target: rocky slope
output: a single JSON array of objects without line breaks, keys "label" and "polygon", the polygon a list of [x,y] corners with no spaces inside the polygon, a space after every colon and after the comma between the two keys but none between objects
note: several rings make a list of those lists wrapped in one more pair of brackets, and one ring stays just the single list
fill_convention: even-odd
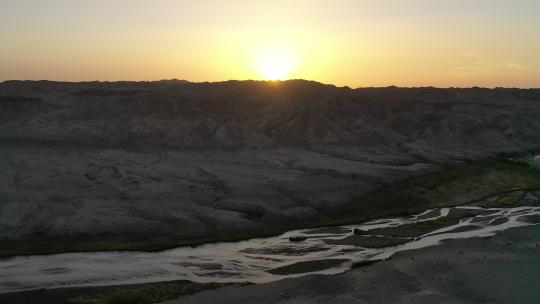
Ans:
[{"label": "rocky slope", "polygon": [[194,83],[173,80],[154,82],[103,82],[65,83],[45,81],[9,81],[0,83],[0,192],[0,239],[8,240],[70,235],[77,233],[134,233],[139,234],[178,233],[186,237],[203,236],[226,230],[257,229],[312,219],[342,204],[391,182],[436,170],[439,163],[486,157],[494,153],[523,151],[540,148],[540,90],[498,89],[375,88],[351,89],[298,80],[282,82],[233,81],[218,83]]}]

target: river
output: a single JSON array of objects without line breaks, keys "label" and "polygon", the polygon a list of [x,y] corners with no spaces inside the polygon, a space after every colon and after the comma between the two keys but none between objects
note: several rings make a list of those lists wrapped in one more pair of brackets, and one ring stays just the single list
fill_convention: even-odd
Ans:
[{"label": "river", "polygon": [[[353,264],[364,261],[387,259],[397,252],[437,245],[445,240],[492,236],[501,231],[516,227],[532,225],[527,219],[540,215],[538,204],[525,205],[521,204],[508,208],[486,208],[478,206],[465,206],[427,210],[417,215],[408,217],[381,219],[355,225],[290,231],[279,236],[253,239],[234,243],[216,243],[195,247],[182,247],[160,252],[115,252],[73,253],[18,257],[0,260],[0,293],[45,288],[99,286],[154,282],[174,280],[188,280],[196,282],[244,282],[263,283],[315,273],[336,274],[350,269]],[[370,248],[360,243],[343,241],[364,237],[359,235],[373,229],[395,227],[411,223],[432,222],[450,214],[468,214],[455,223],[422,234],[398,239],[405,243],[381,248]],[[529,201],[539,199],[531,194]],[[289,265],[305,265],[295,269]]]}]

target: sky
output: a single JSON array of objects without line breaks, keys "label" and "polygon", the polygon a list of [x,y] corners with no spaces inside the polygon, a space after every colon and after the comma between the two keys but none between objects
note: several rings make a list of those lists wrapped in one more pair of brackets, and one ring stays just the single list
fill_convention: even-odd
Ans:
[{"label": "sky", "polygon": [[191,81],[220,81],[232,79],[278,79],[301,78],[350,87],[388,86],[409,86],[468,87],[475,86],[540,87],[540,1],[532,0],[273,0],[175,0],[0,0],[0,81],[13,79],[82,81],[93,80],[136,80],[185,79]]}]

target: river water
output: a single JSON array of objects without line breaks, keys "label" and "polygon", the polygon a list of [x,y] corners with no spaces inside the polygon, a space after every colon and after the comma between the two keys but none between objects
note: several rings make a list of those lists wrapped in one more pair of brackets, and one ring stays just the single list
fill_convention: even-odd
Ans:
[{"label": "river water", "polygon": [[[184,247],[154,253],[134,252],[118,252],[74,253],[39,256],[18,257],[0,260],[0,293],[43,288],[53,288],[114,285],[179,280],[188,280],[196,282],[243,282],[264,283],[291,277],[298,277],[313,273],[334,274],[346,271],[356,262],[389,258],[397,252],[436,245],[445,240],[491,236],[506,229],[529,225],[528,216],[540,214],[539,204],[521,205],[510,208],[484,208],[476,206],[466,206],[428,210],[412,217],[380,219],[356,225],[291,231],[275,237],[261,238],[232,243],[217,243],[200,246],[194,248]],[[368,248],[358,244],[335,244],[354,235],[354,229],[365,231],[376,228],[395,227],[403,224],[430,221],[450,214],[469,213],[473,215],[462,218],[458,223],[423,234],[408,238],[404,244],[382,248]],[[293,274],[276,274],[275,268],[314,260],[316,265],[322,261],[331,261],[327,268],[303,269]],[[535,195],[527,193],[529,201],[539,199]],[[290,237],[300,237],[305,240],[293,242]]]}]

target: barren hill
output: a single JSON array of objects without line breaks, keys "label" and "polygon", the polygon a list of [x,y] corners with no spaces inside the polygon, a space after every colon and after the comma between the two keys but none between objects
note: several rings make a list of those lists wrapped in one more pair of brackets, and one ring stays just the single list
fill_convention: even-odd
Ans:
[{"label": "barren hill", "polygon": [[194,83],[173,80],[153,82],[93,82],[71,83],[43,81],[9,81],[0,83],[0,212],[0,237],[7,240],[103,232],[136,234],[178,233],[186,237],[204,236],[230,230],[257,229],[289,222],[306,221],[389,183],[436,170],[440,163],[488,157],[494,153],[532,150],[540,148],[540,90],[501,89],[373,88],[349,89],[300,80],[280,82],[232,81],[217,83]]}]

